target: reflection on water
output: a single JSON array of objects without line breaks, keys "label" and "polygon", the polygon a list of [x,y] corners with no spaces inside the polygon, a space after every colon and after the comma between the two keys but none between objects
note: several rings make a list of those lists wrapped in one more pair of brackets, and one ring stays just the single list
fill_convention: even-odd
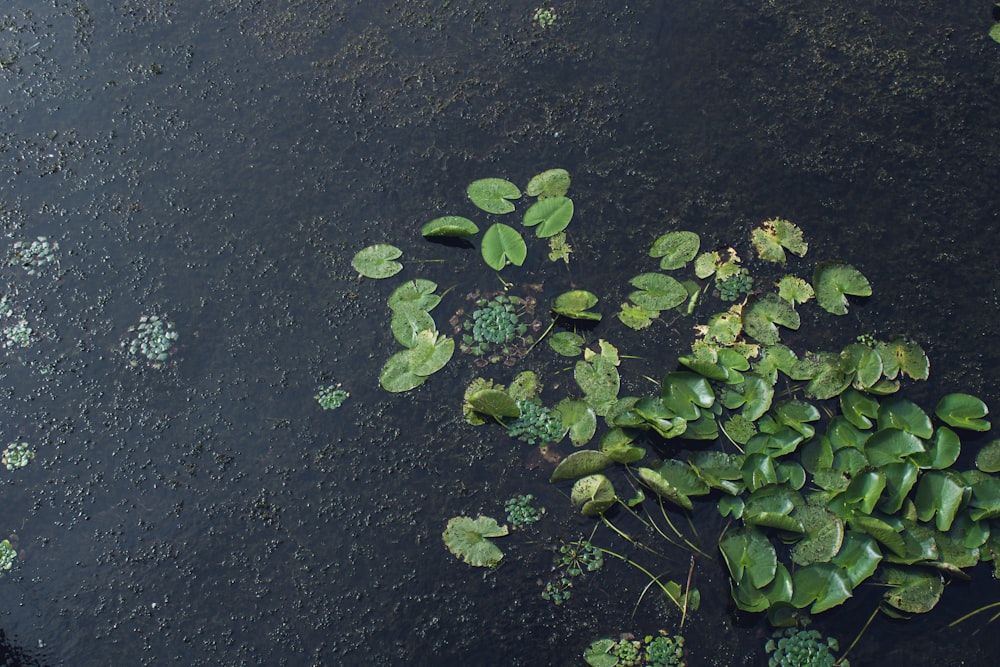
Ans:
[{"label": "reflection on water", "polygon": [[[492,430],[470,428],[460,417],[460,391],[479,370],[462,358],[410,394],[390,395],[378,388],[377,373],[394,348],[385,300],[394,285],[357,280],[349,258],[369,243],[394,242],[409,260],[446,258],[445,264],[409,264],[403,277],[427,276],[451,291],[439,328],[472,289],[498,289],[475,250],[425,244],[417,232],[429,219],[462,209],[465,184],[474,178],[499,175],[519,183],[546,167],[561,166],[573,173],[573,259],[567,268],[537,258],[503,275],[518,282],[603,287],[622,300],[650,241],[669,228],[695,229],[707,246],[733,242],[762,220],[780,214],[804,228],[814,259],[849,259],[871,279],[876,294],[849,314],[842,333],[812,328],[816,348],[841,345],[838,335],[910,333],[933,360],[927,400],[950,391],[971,391],[996,406],[997,356],[986,342],[998,288],[987,272],[996,262],[996,213],[984,184],[996,182],[995,57],[980,10],[963,3],[920,10],[893,2],[866,11],[849,4],[707,2],[688,9],[641,1],[619,9],[579,1],[557,6],[558,20],[544,31],[531,23],[534,4],[297,2],[270,5],[232,0],[193,4],[130,0],[115,5],[59,0],[46,6],[0,10],[4,182],[0,212],[8,247],[43,236],[59,244],[58,260],[32,274],[4,265],[12,321],[28,321],[31,345],[4,350],[3,442],[28,441],[38,455],[26,468],[4,474],[5,534],[17,540],[18,560],[1,580],[3,643],[14,664],[190,663],[195,664],[581,664],[580,653],[595,637],[674,628],[677,611],[642,591],[647,581],[621,562],[610,562],[558,608],[539,596],[560,543],[590,535],[594,522],[571,512],[563,488],[545,483],[551,464]],[[990,664],[999,651],[991,633],[972,635],[978,624],[941,632],[946,622],[1000,595],[986,567],[969,583],[955,580],[932,616],[904,623],[878,618],[851,655],[857,665],[921,654],[939,664]],[[696,571],[704,603],[685,625],[690,664],[760,664],[765,629],[759,618],[732,614],[722,566],[704,558]],[[537,532],[511,535],[501,569],[483,573],[456,561],[439,536],[452,515],[501,514],[504,500],[526,491],[548,510]],[[121,346],[131,326],[150,313],[169,318],[179,334],[177,351],[163,370],[130,366]],[[617,329],[615,343],[658,377],[687,341],[687,323],[650,343]],[[849,644],[881,594],[873,588],[822,620],[824,630]],[[708,507],[695,511],[703,548],[711,554],[724,520]],[[313,399],[318,387],[337,382],[351,393],[341,408],[324,412]],[[669,577],[684,580],[691,560],[683,551],[675,560],[649,559]],[[540,369],[553,390],[569,380],[555,362]]]}]

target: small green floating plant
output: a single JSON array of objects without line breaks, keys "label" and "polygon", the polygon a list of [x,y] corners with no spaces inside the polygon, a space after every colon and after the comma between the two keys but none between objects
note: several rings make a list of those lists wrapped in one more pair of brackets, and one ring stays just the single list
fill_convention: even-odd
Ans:
[{"label": "small green floating plant", "polygon": [[18,241],[14,243],[8,258],[8,264],[12,266],[20,266],[25,269],[28,275],[37,275],[43,267],[57,260],[57,253],[59,246],[57,242],[50,242],[45,236],[39,236],[31,241]]},{"label": "small green floating plant", "polygon": [[0,330],[0,335],[2,335],[2,344],[4,348],[26,348],[32,344],[34,331],[25,318],[20,320]]},{"label": "small green floating plant", "polygon": [[540,7],[535,9],[532,15],[532,23],[543,30],[554,26],[559,17],[554,7]]},{"label": "small green floating plant", "polygon": [[350,396],[349,392],[340,388],[342,384],[338,383],[319,387],[314,398],[324,410],[332,410],[341,407],[346,400]]},{"label": "small green floating plant", "polygon": [[130,357],[130,365],[134,367],[145,361],[151,368],[160,369],[176,350],[178,335],[172,322],[158,315],[142,315],[138,324],[128,329],[129,337],[121,344]]},{"label": "small green floating plant", "polygon": [[593,667],[685,667],[684,637],[680,635],[671,635],[661,630],[657,636],[648,635],[640,640],[629,634],[622,635],[619,639],[604,638],[593,642],[584,653],[584,660]]},{"label": "small green floating plant", "polygon": [[535,498],[532,494],[521,494],[508,499],[505,503],[504,510],[506,514],[507,520],[513,528],[523,528],[528,526],[541,520],[542,516],[545,512],[545,508],[537,508],[533,506]]},{"label": "small green floating plant", "polygon": [[768,667],[835,667],[849,667],[850,663],[845,659],[838,662],[835,655],[839,648],[838,642],[833,638],[824,639],[821,633],[816,630],[787,628],[775,632],[767,642],[765,648],[768,655]]},{"label": "small green floating plant", "polygon": [[11,443],[3,450],[1,462],[7,469],[11,471],[25,467],[35,455],[28,444],[24,442]]},{"label": "small green floating plant", "polygon": [[0,540],[0,576],[7,571],[11,570],[17,553],[9,539]]}]

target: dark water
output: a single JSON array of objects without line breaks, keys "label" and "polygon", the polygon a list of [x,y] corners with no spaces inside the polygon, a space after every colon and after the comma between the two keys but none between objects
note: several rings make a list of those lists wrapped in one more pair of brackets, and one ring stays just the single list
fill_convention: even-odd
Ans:
[{"label": "dark water", "polygon": [[[349,262],[355,251],[373,242],[394,242],[409,259],[446,259],[444,264],[409,263],[400,278],[423,276],[455,289],[441,309],[456,310],[466,290],[499,286],[476,252],[426,244],[417,231],[427,219],[467,209],[463,189],[472,178],[499,175],[519,183],[553,165],[571,170],[577,214],[570,232],[576,253],[568,271],[537,258],[504,274],[509,281],[542,282],[549,296],[577,284],[622,301],[653,237],[677,227],[698,231],[705,245],[739,242],[764,218],[784,216],[805,229],[812,261],[838,257],[861,268],[876,291],[835,329],[811,327],[815,347],[837,347],[861,332],[911,334],[932,357],[932,379],[909,395],[928,404],[947,391],[968,391],[1000,406],[993,329],[998,298],[996,205],[1000,48],[988,38],[990,3],[698,2],[560,3],[554,29],[532,28],[533,3],[122,0],[112,3],[54,0],[0,6],[2,222],[8,244],[42,234],[60,243],[60,262],[35,276],[4,266],[6,290],[38,336],[31,347],[4,352],[0,409],[4,438],[34,443],[38,458],[25,469],[3,475],[4,534],[16,535],[18,560],[0,582],[0,626],[10,664],[574,665],[586,644],[600,636],[676,629],[678,614],[648,594],[630,619],[646,579],[613,561],[561,608],[539,599],[555,540],[588,536],[594,523],[575,514],[530,453],[495,430],[471,428],[459,415],[460,390],[478,371],[461,357],[413,393],[391,396],[377,387],[378,370],[394,348],[384,301],[397,281],[359,281]],[[905,623],[878,618],[851,654],[853,664],[990,665],[1000,656],[995,632],[975,622],[947,631],[947,622],[1000,596],[988,567],[979,567],[971,584],[955,581],[934,613]],[[685,625],[691,665],[762,664],[764,623],[729,610],[728,583],[719,563],[703,559],[694,572],[705,602]],[[538,533],[507,537],[505,565],[493,573],[468,568],[447,554],[439,536],[449,516],[501,513],[504,499],[528,490],[550,510]],[[119,346],[129,327],[151,311],[169,315],[180,333],[179,352],[164,371],[130,367]],[[654,340],[612,325],[605,334],[655,377],[689,341],[683,321]],[[878,602],[873,588],[820,620],[820,628],[848,643]],[[312,398],[318,385],[341,381],[352,395],[341,409],[324,413]],[[679,549],[652,565],[674,579],[687,577],[690,555]],[[700,542],[710,552],[723,522],[711,510],[699,512]],[[538,370],[560,384],[562,365],[544,361]]]}]

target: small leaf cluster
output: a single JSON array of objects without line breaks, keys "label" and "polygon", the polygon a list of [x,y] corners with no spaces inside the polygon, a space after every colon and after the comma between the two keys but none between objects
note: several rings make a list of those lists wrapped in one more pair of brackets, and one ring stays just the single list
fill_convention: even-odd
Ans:
[{"label": "small leaf cluster", "polygon": [[604,638],[593,642],[584,653],[584,660],[593,667],[684,667],[686,663],[684,657],[684,637],[680,635],[669,636],[666,632],[661,630],[658,636],[647,636],[640,640],[634,638],[629,633],[617,639]]},{"label": "small leaf cluster", "polygon": [[518,298],[501,294],[489,299],[481,299],[476,302],[477,308],[463,326],[467,333],[463,337],[463,345],[462,350],[480,356],[489,353],[491,346],[511,343],[519,336],[524,336],[528,331],[528,326],[520,322],[518,307],[523,301]]},{"label": "small leaf cluster", "polygon": [[0,461],[10,471],[25,467],[35,455],[27,443],[21,442],[10,443],[4,450]]},{"label": "small leaf cluster", "polygon": [[159,369],[163,367],[164,363],[175,350],[178,334],[175,330],[172,322],[157,315],[143,315],[140,319],[138,325],[133,326],[128,329],[129,337],[122,345],[131,357],[130,365],[135,366],[143,360],[147,361],[152,368]]},{"label": "small leaf cluster", "polygon": [[4,348],[28,347],[32,343],[33,330],[26,319],[21,319],[16,322],[3,328],[2,331],[2,344]]},{"label": "small leaf cluster", "polygon": [[339,408],[350,395],[346,390],[340,389],[341,384],[322,386],[318,389],[318,393],[314,397],[325,411]]},{"label": "small leaf cluster", "polygon": [[17,555],[17,553],[9,539],[0,540],[0,575],[12,568],[14,560]]},{"label": "small leaf cluster", "polygon": [[557,566],[561,567],[569,576],[574,577],[579,576],[585,572],[594,572],[600,569],[604,564],[603,552],[587,540],[582,540],[564,544],[560,546],[556,562]]},{"label": "small leaf cluster", "polygon": [[836,665],[849,667],[849,661],[845,660],[837,662],[834,652],[839,650],[838,642],[833,638],[824,639],[817,630],[797,630],[793,628],[786,628],[785,630],[776,632],[766,644],[769,667],[832,667]]},{"label": "small leaf cluster", "polygon": [[716,279],[715,286],[719,293],[719,298],[724,301],[732,302],[737,301],[750,294],[753,289],[754,281],[751,275],[744,268],[735,273],[721,280]]},{"label": "small leaf cluster", "polygon": [[535,498],[532,494],[515,495],[505,502],[504,511],[506,512],[507,520],[514,528],[522,528],[532,524],[540,520],[545,512],[545,508],[535,508],[532,504]]},{"label": "small leaf cluster", "polygon": [[653,638],[646,637],[645,659],[647,667],[681,667],[685,666],[684,655],[684,637],[679,635],[670,636],[662,635]]},{"label": "small leaf cluster", "polygon": [[566,431],[558,412],[544,406],[537,400],[524,399],[516,402],[521,414],[515,419],[507,423],[506,428],[509,435],[514,438],[519,439],[532,445],[558,442],[565,435]]},{"label": "small leaf cluster", "polygon": [[26,270],[29,275],[35,275],[46,265],[56,261],[59,247],[58,242],[50,242],[45,236],[39,236],[33,241],[18,241],[14,243],[8,258],[8,264],[12,266],[20,266]]},{"label": "small leaf cluster", "polygon": [[439,304],[441,297],[436,294],[437,284],[429,280],[417,279],[408,281],[394,290],[387,302],[392,314],[390,327],[394,337],[405,349],[392,355],[383,366],[379,380],[381,386],[389,392],[404,392],[423,384],[427,378],[442,369],[454,354],[455,343],[452,338],[440,335],[430,311]]}]

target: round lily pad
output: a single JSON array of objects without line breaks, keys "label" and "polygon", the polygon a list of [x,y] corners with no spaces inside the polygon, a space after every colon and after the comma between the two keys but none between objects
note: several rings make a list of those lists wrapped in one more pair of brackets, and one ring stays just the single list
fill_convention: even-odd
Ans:
[{"label": "round lily pad", "polygon": [[565,169],[557,168],[545,171],[533,177],[529,182],[526,188],[526,195],[542,198],[564,196],[570,187],[570,175]]},{"label": "round lily pad", "polygon": [[352,265],[362,276],[377,279],[391,277],[403,269],[402,264],[393,260],[398,259],[402,254],[401,249],[389,244],[377,244],[367,247],[358,252],[352,260]]},{"label": "round lily pad", "polygon": [[476,235],[479,231],[478,226],[472,221],[467,218],[459,216],[444,216],[432,220],[424,225],[421,230],[421,234],[426,237],[456,237],[460,238]]},{"label": "round lily pad", "polygon": [[831,560],[839,551],[843,543],[845,533],[843,521],[837,515],[822,507],[814,505],[806,505],[798,507],[793,516],[801,522],[806,536],[791,549],[792,561],[801,566],[816,562],[826,562]]},{"label": "round lily pad", "polygon": [[536,235],[540,238],[547,238],[564,231],[573,217],[574,207],[572,200],[563,196],[541,199],[530,207],[524,215],[523,224],[529,227],[536,227]]},{"label": "round lily pad", "polygon": [[489,213],[502,214],[512,212],[515,207],[509,200],[521,198],[521,193],[517,186],[507,180],[498,178],[487,178],[474,181],[467,188],[468,195],[474,204],[481,209]]},{"label": "round lily pad", "polygon": [[502,537],[508,534],[508,528],[500,525],[492,518],[481,516],[474,520],[468,517],[455,517],[449,520],[443,535],[443,540],[449,551],[468,564],[479,567],[495,567],[503,557],[503,552],[486,538]]}]

